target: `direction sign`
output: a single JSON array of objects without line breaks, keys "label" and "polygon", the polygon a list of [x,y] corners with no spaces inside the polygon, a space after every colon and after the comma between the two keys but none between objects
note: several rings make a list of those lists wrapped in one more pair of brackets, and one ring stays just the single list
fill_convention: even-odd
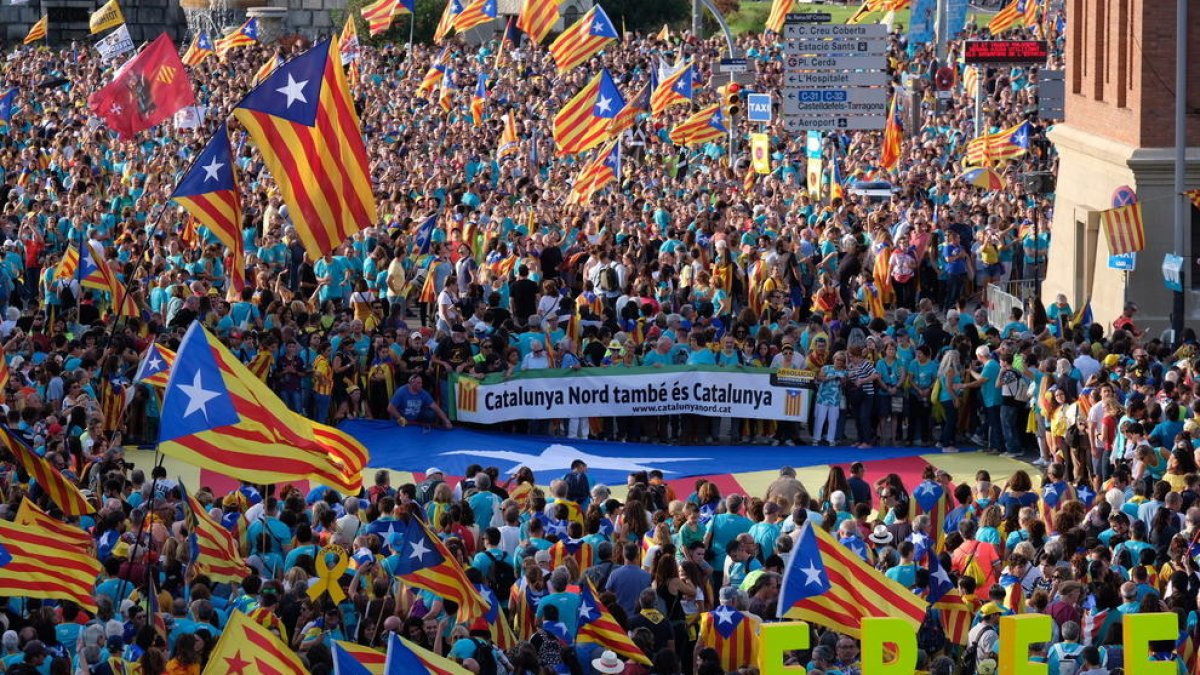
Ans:
[{"label": "direction sign", "polygon": [[844,39],[795,40],[786,42],[783,50],[785,55],[800,55],[809,54],[816,55],[835,54],[884,56],[887,52],[888,44],[885,39],[866,38],[862,39],[848,38]]},{"label": "direction sign", "polygon": [[839,113],[844,114],[885,114],[887,107],[887,93],[885,89],[857,88],[814,90],[808,89],[794,90],[785,90],[781,97],[781,112],[786,115],[804,114],[811,115],[818,115]]},{"label": "direction sign", "polygon": [[725,73],[745,73],[749,68],[749,62],[747,58],[724,58],[720,59],[718,67],[718,72]]},{"label": "direction sign", "polygon": [[832,21],[832,14],[823,12],[808,12],[806,13],[790,13],[785,16],[785,25],[801,23],[828,23]]},{"label": "direction sign", "polygon": [[772,116],[771,94],[765,94],[758,93],[747,95],[747,120],[753,122],[770,123]]},{"label": "direction sign", "polygon": [[794,55],[785,57],[784,61],[786,70],[883,70],[887,67],[886,60],[883,56],[802,56]]},{"label": "direction sign", "polygon": [[781,118],[785,128],[789,131],[796,132],[810,130],[883,130],[886,125],[886,116],[880,115],[865,116],[859,115],[844,116],[785,116]]},{"label": "direction sign", "polygon": [[864,24],[854,25],[832,24],[786,24],[784,30],[784,36],[788,39],[829,38],[887,38],[888,30],[886,24]]},{"label": "direction sign", "polygon": [[845,86],[885,86],[890,80],[888,74],[882,71],[790,71],[785,73],[784,80],[784,85],[788,87],[807,87],[822,86],[826,87]]}]

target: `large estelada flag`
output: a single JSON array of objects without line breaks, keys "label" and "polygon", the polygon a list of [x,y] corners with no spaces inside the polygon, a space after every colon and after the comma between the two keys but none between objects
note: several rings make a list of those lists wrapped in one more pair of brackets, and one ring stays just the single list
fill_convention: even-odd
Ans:
[{"label": "large estelada flag", "polygon": [[68,516],[83,516],[96,511],[76,485],[65,477],[46,459],[37,455],[33,448],[20,438],[7,425],[0,425],[0,448],[6,449],[23,471],[36,481],[38,489],[46,493],[53,502]]},{"label": "large estelada flag", "polygon": [[88,101],[90,109],[104,119],[106,125],[125,140],[138,133],[171,118],[179,109],[196,104],[190,80],[174,44],[164,32],[139,54],[120,68],[111,83],[92,94]]},{"label": "large estelada flag", "polygon": [[97,608],[95,597],[95,581],[101,570],[100,562],[88,551],[67,548],[53,532],[37,525],[20,525],[0,520],[0,594],[10,597],[31,597],[72,601],[93,614]]},{"label": "large estelada flag", "polygon": [[541,42],[552,29],[559,17],[558,5],[560,0],[523,0],[516,25],[520,30],[525,32],[535,44]]},{"label": "large estelada flag", "polygon": [[551,43],[549,50],[560,73],[582,64],[619,37],[615,27],[601,6],[597,4]]},{"label": "large estelada flag", "polygon": [[611,122],[625,106],[625,102],[607,69],[603,69],[556,113],[553,122],[553,136],[559,154],[574,154],[586,151],[607,140]]},{"label": "large estelada flag", "polygon": [[343,69],[336,36],[281,65],[234,108],[233,115],[246,127],[281,191],[290,218],[310,259],[316,260],[359,231],[375,223],[376,211],[363,136]]},{"label": "large estelada flag", "polygon": [[232,287],[238,291],[245,287],[245,259],[242,232],[242,215],[233,157],[226,124],[221,122],[210,140],[172,193],[171,198],[213,233],[230,252],[233,264],[230,276]]}]

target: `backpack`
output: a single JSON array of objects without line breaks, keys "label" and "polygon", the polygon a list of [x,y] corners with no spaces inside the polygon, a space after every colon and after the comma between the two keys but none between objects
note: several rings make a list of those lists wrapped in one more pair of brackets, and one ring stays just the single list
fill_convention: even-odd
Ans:
[{"label": "backpack", "polygon": [[490,644],[486,641],[475,638],[470,638],[475,647],[474,659],[479,666],[478,675],[497,675],[497,664]]},{"label": "backpack", "polygon": [[939,612],[931,606],[927,611],[917,633],[917,642],[919,648],[931,657],[944,649],[947,644],[947,639]]},{"label": "backpack", "polygon": [[516,584],[517,577],[514,569],[502,556],[496,556],[485,550],[484,554],[492,563],[485,578],[485,582],[489,589],[495,593],[498,599],[508,598],[512,587]]},{"label": "backpack", "polygon": [[978,644],[981,638],[989,631],[994,631],[995,628],[989,626],[979,634],[979,638],[974,641],[971,641],[961,655],[959,664],[960,668],[959,673],[972,674],[976,673]]},{"label": "backpack", "polygon": [[1075,644],[1075,650],[1069,653],[1065,651],[1066,647],[1060,643],[1052,648],[1051,656],[1054,650],[1058,650],[1058,671],[1059,675],[1076,675],[1080,668],[1079,660],[1082,650],[1082,645]]},{"label": "backpack", "polygon": [[656,511],[667,509],[666,488],[667,486],[663,483],[653,483],[648,486],[648,492],[651,498],[651,503]]},{"label": "backpack", "polygon": [[598,279],[599,283],[599,289],[603,291],[615,291],[619,289],[619,277],[614,267],[610,266],[606,266],[600,270]]},{"label": "backpack", "polygon": [[434,492],[439,484],[445,482],[441,480],[434,480],[426,479],[417,487],[417,499],[419,503],[423,505],[427,504],[432,500]]},{"label": "backpack", "polygon": [[567,499],[581,504],[590,497],[586,475],[572,471],[565,475],[563,479],[567,486]]},{"label": "backpack", "polygon": [[58,297],[61,309],[66,310],[74,308],[78,302],[75,294],[72,289],[71,284],[69,280],[60,280],[56,285],[56,293]]}]

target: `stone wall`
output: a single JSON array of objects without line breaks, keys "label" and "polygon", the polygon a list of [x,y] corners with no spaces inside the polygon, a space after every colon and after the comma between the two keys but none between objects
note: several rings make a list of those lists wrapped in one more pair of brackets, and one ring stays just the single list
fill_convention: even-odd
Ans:
[{"label": "stone wall", "polygon": [[[48,30],[48,44],[65,44],[75,40],[88,45],[100,36],[91,36],[88,31],[88,17],[102,3],[91,0],[32,0],[25,5],[0,4],[0,38],[8,45],[20,42],[34,23],[44,14],[49,15]],[[152,39],[166,30],[178,44],[186,35],[186,22],[177,0],[135,0],[121,3],[131,36],[136,43]]]},{"label": "stone wall", "polygon": [[[286,4],[289,10],[286,20],[286,33],[299,34],[312,38],[332,33],[335,29],[334,19],[344,21],[346,5],[345,0],[287,0]],[[280,5],[284,3],[280,0],[276,0],[270,4]],[[335,28],[340,31],[340,24]]]}]

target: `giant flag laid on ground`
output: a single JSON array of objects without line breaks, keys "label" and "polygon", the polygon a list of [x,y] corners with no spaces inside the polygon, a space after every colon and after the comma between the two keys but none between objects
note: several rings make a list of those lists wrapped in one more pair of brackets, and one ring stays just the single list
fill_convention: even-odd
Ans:
[{"label": "giant flag laid on ground", "polygon": [[583,152],[607,140],[610,122],[626,104],[607,69],[603,69],[556,113],[553,124],[553,134],[559,154],[573,154]]},{"label": "giant flag laid on ground", "polygon": [[204,225],[230,251],[233,267],[229,276],[233,288],[239,292],[245,285],[245,258],[242,231],[242,214],[233,158],[226,124],[220,123],[212,137],[173,192],[171,198]]},{"label": "giant flag laid on ground", "polygon": [[234,115],[247,128],[281,190],[291,220],[311,260],[316,260],[354,234],[375,222],[376,212],[364,142],[334,37],[317,45],[278,68],[234,108]]},{"label": "giant flag laid on ground", "polygon": [[90,551],[64,548],[63,540],[55,535],[53,531],[34,525],[20,525],[0,520],[0,594],[9,597],[29,597],[72,601],[87,611],[96,612],[95,583],[101,569],[100,563]]},{"label": "giant flag laid on ground", "polygon": [[204,675],[226,675],[233,673],[248,675],[287,675],[303,673],[309,671],[300,661],[298,655],[275,635],[240,611],[233,611],[211,653]]},{"label": "giant flag laid on ground", "polygon": [[121,140],[127,140],[140,131],[150,128],[172,117],[179,109],[196,105],[192,85],[171,39],[164,33],[119,69],[112,82],[91,95],[88,101],[90,109],[104,119],[106,126],[117,132]]},{"label": "giant flag laid on ground", "polygon": [[163,398],[159,447],[164,454],[241,480],[266,484],[292,480],[310,480],[347,492],[356,492],[361,485],[361,473],[368,457],[362,445],[342,431],[314,422],[288,410],[274,392],[250,372],[236,357],[198,322],[193,322],[181,343]]},{"label": "giant flag laid on ground", "polygon": [[605,47],[611,41],[618,37],[615,27],[601,6],[597,4],[551,43],[549,50],[560,72],[568,70],[582,64]]},{"label": "giant flag laid on ground", "polygon": [[862,619],[870,617],[892,617],[905,619],[916,631],[925,617],[925,603],[907,588],[882,574],[823,530],[808,523],[798,538],[784,575],[779,598],[778,615],[809,621],[814,624],[831,627],[855,637],[859,636]]},{"label": "giant flag laid on ground", "polygon": [[32,478],[36,481],[38,487],[68,516],[83,516],[95,511],[76,485],[65,477],[46,459],[37,455],[33,448],[17,435],[6,425],[0,425],[0,446],[7,450],[14,458],[17,464]]}]

